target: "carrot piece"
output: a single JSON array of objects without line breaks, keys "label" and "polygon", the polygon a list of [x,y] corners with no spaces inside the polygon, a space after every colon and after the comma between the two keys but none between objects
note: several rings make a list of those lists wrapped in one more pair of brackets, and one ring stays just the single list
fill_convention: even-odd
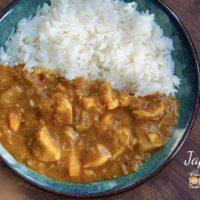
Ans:
[{"label": "carrot piece", "polygon": [[74,145],[71,149],[69,163],[69,176],[72,177],[76,177],[80,176],[81,168],[81,166],[80,161],[74,147]]}]

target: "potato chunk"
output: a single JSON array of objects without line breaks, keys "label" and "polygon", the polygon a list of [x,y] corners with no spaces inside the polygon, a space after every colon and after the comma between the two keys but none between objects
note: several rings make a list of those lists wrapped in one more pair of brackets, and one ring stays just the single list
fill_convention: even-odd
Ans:
[{"label": "potato chunk", "polygon": [[32,148],[33,154],[38,160],[45,162],[54,162],[60,160],[60,150],[53,139],[50,135],[48,130],[44,125],[43,127],[39,129],[36,140],[35,141],[33,144]]},{"label": "potato chunk", "polygon": [[21,113],[17,112],[11,112],[9,115],[9,124],[11,129],[15,132],[17,132],[20,127],[22,119],[22,117]]},{"label": "potato chunk", "polygon": [[104,102],[110,110],[117,108],[119,106],[119,102],[116,95],[111,86],[109,83],[102,83],[100,87],[100,96]]},{"label": "potato chunk", "polygon": [[97,148],[99,153],[99,157],[95,160],[87,163],[84,165],[84,168],[96,168],[101,166],[107,162],[111,157],[111,154],[109,150],[104,146],[100,144],[97,144]]},{"label": "potato chunk", "polygon": [[162,103],[164,102],[160,102],[156,104],[150,108],[148,108],[145,110],[134,110],[132,113],[135,118],[139,120],[142,119],[150,120],[153,119],[160,117],[164,114],[165,108],[164,104]]}]

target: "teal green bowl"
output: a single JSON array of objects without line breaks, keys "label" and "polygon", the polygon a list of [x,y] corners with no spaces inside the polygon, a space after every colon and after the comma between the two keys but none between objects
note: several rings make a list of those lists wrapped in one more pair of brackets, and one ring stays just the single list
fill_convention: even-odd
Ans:
[{"label": "teal green bowl", "polygon": [[[115,179],[87,184],[78,184],[67,182],[59,182],[44,176],[30,169],[18,162],[8,153],[4,147],[0,145],[0,154],[2,158],[7,164],[12,169],[28,181],[40,187],[56,193],[70,196],[83,197],[105,196],[118,193],[137,186],[141,184],[153,176],[171,160],[181,147],[186,139],[191,129],[196,117],[199,103],[199,69],[197,56],[190,38],[184,27],[175,15],[161,1],[149,0],[135,0],[138,4],[138,9],[142,11],[148,9],[150,13],[154,13],[157,23],[161,26],[164,31],[164,35],[173,38],[175,49],[173,53],[173,58],[176,65],[176,74],[181,80],[181,85],[177,97],[180,102],[180,117],[178,125],[175,131],[166,146],[151,156],[151,158],[135,173]],[[46,0],[18,0],[12,5],[11,5],[0,19],[0,46],[3,46],[6,40],[9,36],[21,18],[33,16],[37,7],[45,2],[49,2]]]}]

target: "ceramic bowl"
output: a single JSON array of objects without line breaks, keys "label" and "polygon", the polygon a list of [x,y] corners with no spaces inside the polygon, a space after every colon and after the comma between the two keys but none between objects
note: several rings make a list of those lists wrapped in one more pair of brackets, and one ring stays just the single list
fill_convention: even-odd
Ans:
[{"label": "ceramic bowl", "polygon": [[[191,129],[196,117],[198,107],[199,95],[199,71],[197,57],[194,47],[189,36],[181,22],[178,19],[162,2],[153,0],[135,0],[138,4],[138,8],[141,12],[147,9],[153,14],[154,12],[157,23],[162,27],[165,36],[167,36],[173,39],[175,49],[173,53],[173,58],[176,65],[176,69],[175,73],[181,80],[181,85],[177,95],[180,102],[180,117],[178,125],[175,131],[166,146],[151,156],[151,158],[135,173],[115,179],[87,184],[78,184],[66,182],[59,182],[44,176],[30,169],[18,162],[7,152],[3,146],[0,146],[0,154],[2,158],[7,164],[12,169],[28,181],[40,187],[56,193],[72,196],[81,197],[89,197],[110,195],[124,191],[139,185],[153,176],[171,160],[181,147],[186,139]],[[49,1],[45,0],[19,0],[9,7],[0,20],[0,46],[3,46],[6,40],[19,21],[24,17],[28,17],[33,16],[38,6]]]}]

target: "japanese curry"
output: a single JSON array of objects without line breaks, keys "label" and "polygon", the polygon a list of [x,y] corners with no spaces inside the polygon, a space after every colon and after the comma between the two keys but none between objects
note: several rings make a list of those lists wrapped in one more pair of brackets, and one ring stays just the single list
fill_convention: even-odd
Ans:
[{"label": "japanese curry", "polygon": [[153,153],[165,145],[176,126],[178,119],[178,103],[175,98],[161,94],[157,94],[143,97],[136,97],[127,93],[114,90],[108,82],[103,82],[96,80],[87,80],[81,77],[74,80],[67,80],[56,73],[42,69],[34,71],[30,73],[23,69],[23,66],[13,67],[0,66],[0,83],[0,141],[7,150],[19,161],[42,174],[57,180],[62,181],[80,182],[82,183],[110,179],[131,173],[137,170],[149,157]]}]

